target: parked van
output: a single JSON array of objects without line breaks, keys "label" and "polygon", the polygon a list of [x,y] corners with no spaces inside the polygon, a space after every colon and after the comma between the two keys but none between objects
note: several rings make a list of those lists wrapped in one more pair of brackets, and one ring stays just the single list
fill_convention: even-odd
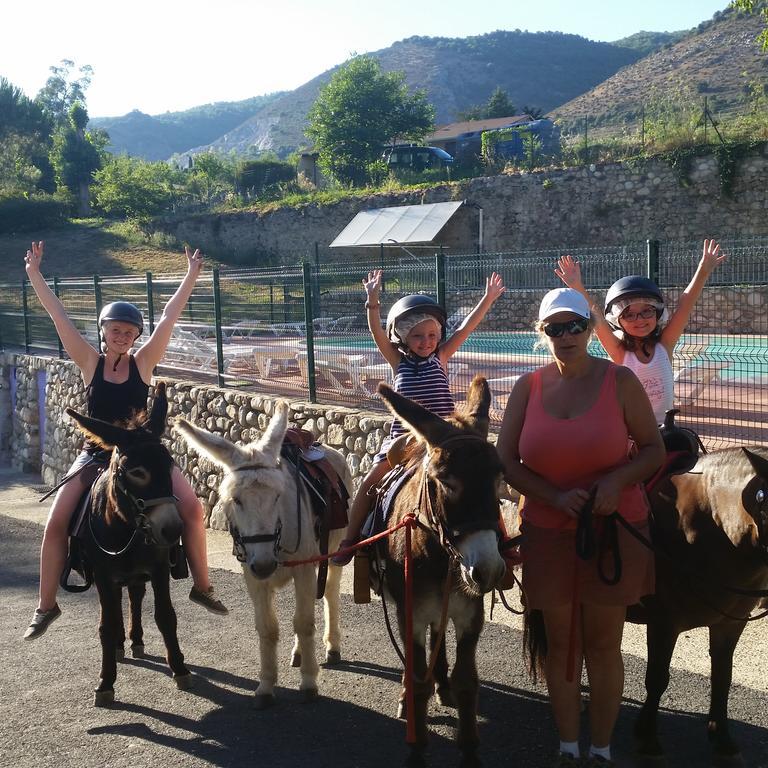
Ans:
[{"label": "parked van", "polygon": [[407,169],[417,171],[448,166],[453,163],[453,157],[439,147],[408,145],[395,145],[386,148],[382,156],[392,170]]}]

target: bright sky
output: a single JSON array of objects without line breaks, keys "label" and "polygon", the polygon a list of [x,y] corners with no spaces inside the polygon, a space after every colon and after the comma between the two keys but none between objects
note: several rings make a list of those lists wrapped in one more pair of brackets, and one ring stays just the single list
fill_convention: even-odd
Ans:
[{"label": "bright sky", "polygon": [[86,99],[91,117],[121,115],[135,108],[150,114],[184,109],[215,101],[234,101],[279,90],[292,90],[355,54],[379,50],[410,36],[466,37],[498,30],[559,31],[604,41],[616,40],[642,30],[669,31],[691,28],[727,6],[727,0],[487,0],[475,3],[459,0],[286,0],[275,2],[260,0],[133,0],[118,3],[113,0],[79,0],[76,4],[56,0],[5,0],[1,13],[0,74],[33,98],[48,77],[48,67],[66,58],[94,68],[94,77]]}]

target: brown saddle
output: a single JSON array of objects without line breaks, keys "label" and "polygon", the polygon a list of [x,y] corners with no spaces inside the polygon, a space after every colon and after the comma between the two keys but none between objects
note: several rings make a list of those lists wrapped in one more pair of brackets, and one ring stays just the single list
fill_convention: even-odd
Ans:
[{"label": "brown saddle", "polygon": [[[341,477],[326,458],[322,446],[315,442],[312,433],[296,428],[290,428],[286,430],[280,455],[297,469],[297,474],[309,492],[316,525],[316,531],[321,555],[328,555],[329,531],[346,528],[348,521],[347,513],[349,495]],[[318,568],[317,599],[323,597],[327,576],[328,560],[323,560]]]}]

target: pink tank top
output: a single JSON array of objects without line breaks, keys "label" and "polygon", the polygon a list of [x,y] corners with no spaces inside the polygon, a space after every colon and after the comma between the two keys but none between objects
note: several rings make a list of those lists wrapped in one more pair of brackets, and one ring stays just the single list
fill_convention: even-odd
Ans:
[{"label": "pink tank top", "polygon": [[[556,418],[547,413],[542,403],[542,368],[534,372],[523,425],[519,441],[520,458],[523,464],[555,486],[563,490],[578,488],[590,489],[594,482],[606,473],[628,461],[629,436],[616,391],[616,365],[608,363],[598,397],[594,405],[585,413],[572,419]],[[537,526],[547,528],[576,528],[576,520],[560,510],[535,499],[526,497],[522,512],[524,519]],[[645,494],[640,484],[626,487],[621,494],[618,511],[629,522],[640,522],[647,518],[648,510]]]}]

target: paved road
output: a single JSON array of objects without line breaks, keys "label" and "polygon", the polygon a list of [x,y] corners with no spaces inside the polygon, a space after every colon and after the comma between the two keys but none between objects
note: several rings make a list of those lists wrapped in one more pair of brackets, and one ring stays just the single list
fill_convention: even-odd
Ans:
[{"label": "paved road", "polygon": [[[164,666],[161,641],[147,611],[147,658],[120,665],[113,709],[93,709],[91,702],[99,666],[97,631],[98,606],[94,589],[85,595],[63,595],[60,600],[64,614],[44,637],[30,644],[20,639],[36,601],[37,558],[46,505],[36,504],[42,490],[38,479],[0,469],[0,659],[0,765],[22,768],[135,768],[139,766],[249,768],[256,766],[331,768],[389,768],[402,764],[407,753],[403,723],[393,717],[398,690],[399,664],[384,631],[380,605],[355,606],[346,590],[342,603],[344,665],[324,670],[320,681],[322,697],[310,705],[299,700],[296,670],[283,667],[278,706],[265,712],[254,711],[251,704],[258,668],[258,651],[250,605],[225,534],[210,532],[209,542],[215,587],[231,610],[228,617],[213,617],[187,600],[189,581],[172,583],[182,646],[197,682],[193,692],[177,692]],[[483,634],[478,662],[483,685],[480,693],[482,756],[486,766],[547,767],[553,750],[553,728],[543,688],[531,685],[522,665],[520,624],[498,610]],[[669,758],[654,767],[697,768],[711,765],[703,720],[709,690],[705,635],[693,633],[682,641],[660,723]],[[743,747],[743,764],[749,768],[768,768],[768,681],[766,677],[768,622],[751,626],[738,652],[732,698],[733,735]],[[626,643],[627,686],[614,746],[620,767],[643,765],[631,758],[631,727],[641,698],[644,669],[642,635],[638,628],[628,628]],[[432,703],[430,765],[457,765],[453,712]],[[280,603],[282,660],[289,658],[292,598],[286,593]]]}]

